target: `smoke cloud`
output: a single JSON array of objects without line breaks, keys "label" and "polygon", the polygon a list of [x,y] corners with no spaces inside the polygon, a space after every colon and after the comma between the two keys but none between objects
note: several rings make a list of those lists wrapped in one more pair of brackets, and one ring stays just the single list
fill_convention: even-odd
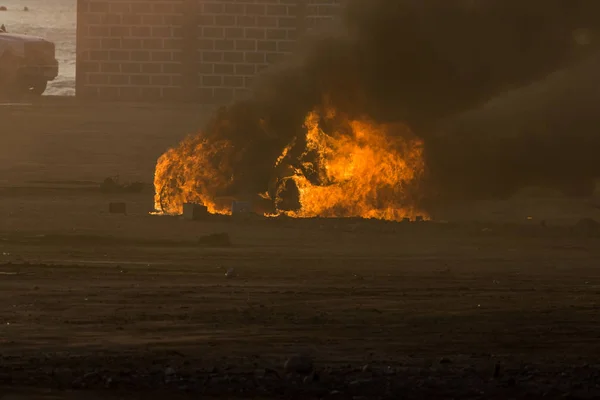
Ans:
[{"label": "smoke cloud", "polygon": [[303,121],[309,111],[331,108],[351,118],[366,118],[383,123],[401,122],[424,141],[426,174],[422,188],[422,206],[431,207],[438,201],[507,196],[526,185],[545,185],[563,188],[570,194],[582,194],[590,181],[600,175],[600,168],[592,161],[600,140],[594,129],[600,119],[592,105],[600,99],[600,57],[596,57],[595,37],[600,25],[600,2],[591,0],[348,0],[343,25],[337,32],[309,38],[292,58],[272,69],[258,79],[251,98],[223,108],[216,113],[202,132],[202,140],[227,141],[234,149],[228,152],[231,181],[220,195],[244,196],[272,190],[275,160],[295,138],[290,155],[303,150]]}]

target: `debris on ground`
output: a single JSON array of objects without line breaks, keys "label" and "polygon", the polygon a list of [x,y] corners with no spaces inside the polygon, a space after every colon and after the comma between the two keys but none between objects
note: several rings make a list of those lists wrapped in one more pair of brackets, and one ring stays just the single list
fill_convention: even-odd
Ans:
[{"label": "debris on ground", "polygon": [[230,278],[229,279],[233,278],[237,276],[237,273],[233,267],[229,267],[225,274],[226,278]]}]

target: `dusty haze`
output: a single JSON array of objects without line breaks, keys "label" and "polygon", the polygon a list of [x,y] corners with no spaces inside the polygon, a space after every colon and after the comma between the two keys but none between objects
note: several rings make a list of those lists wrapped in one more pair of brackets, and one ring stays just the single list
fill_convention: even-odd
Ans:
[{"label": "dusty haze", "polygon": [[[496,1],[484,2],[462,1],[349,1],[342,29],[309,39],[295,56],[259,79],[251,100],[236,103],[220,110],[202,132],[201,140],[232,142],[228,155],[218,154],[213,158],[231,181],[218,196],[265,192],[278,172],[272,167],[283,149],[294,140],[290,155],[304,152],[303,123],[306,114],[315,109],[324,117],[330,108],[347,117],[406,124],[425,144],[426,173],[422,180],[420,202],[424,207],[434,207],[439,199],[501,197],[509,195],[524,186],[544,185],[561,188],[567,194],[588,193],[585,189],[600,171],[595,170],[591,149],[599,144],[594,131],[585,129],[595,123],[593,109],[580,106],[580,102],[587,104],[597,94],[590,88],[584,96],[575,90],[565,91],[565,82],[578,79],[581,89],[587,88],[585,82],[597,76],[594,59],[598,4],[592,1]],[[498,131],[494,115],[487,110],[492,125],[462,114],[482,106],[496,96],[522,97],[529,96],[528,104],[539,104],[538,111],[528,122],[528,115],[520,115],[520,127],[505,126],[510,133]],[[512,99],[503,106],[504,124],[524,107]],[[194,169],[194,156],[189,161],[170,170],[174,181],[180,178],[181,169]],[[325,118],[323,130],[344,130],[343,123]],[[528,95],[526,86],[535,81],[546,89],[539,95]],[[560,78],[550,74],[565,69]]]}]

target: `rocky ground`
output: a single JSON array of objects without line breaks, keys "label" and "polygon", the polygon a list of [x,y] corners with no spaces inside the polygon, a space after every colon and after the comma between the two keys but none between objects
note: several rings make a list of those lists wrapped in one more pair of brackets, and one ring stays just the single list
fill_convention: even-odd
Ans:
[{"label": "rocky ground", "polygon": [[[392,223],[358,220],[229,219],[220,217],[198,222],[150,215],[153,193],[145,187],[140,193],[102,191],[104,177],[119,175],[123,181],[151,181],[153,160],[202,118],[195,110],[118,109],[107,106],[68,108],[51,104],[28,108],[0,107],[0,115],[14,130],[0,150],[0,398],[24,399],[139,398],[177,398],[418,399],[429,398],[502,399],[549,398],[592,399],[600,397],[600,322],[597,315],[600,298],[600,233],[593,222],[575,223],[585,217],[598,218],[594,199],[579,201],[531,196],[465,207],[447,215],[460,216],[446,223]],[[108,202],[126,202],[127,215],[108,213]],[[164,122],[176,114],[178,123]],[[220,240],[204,240],[215,233]]]}]

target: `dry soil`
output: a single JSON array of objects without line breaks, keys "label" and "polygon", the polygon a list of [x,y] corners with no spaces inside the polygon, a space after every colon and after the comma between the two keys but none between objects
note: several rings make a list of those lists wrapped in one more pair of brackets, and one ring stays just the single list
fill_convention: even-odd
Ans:
[{"label": "dry soil", "polygon": [[[102,194],[98,185],[105,177],[119,175],[121,180],[151,182],[154,162],[162,151],[199,127],[209,111],[188,107],[180,108],[128,105],[79,104],[72,100],[48,99],[33,105],[1,105],[2,137],[0,156],[0,399],[39,399],[190,397],[335,399],[398,398],[598,398],[600,378],[600,247],[597,232],[574,229],[572,223],[582,217],[599,217],[592,198],[578,201],[522,194],[510,201],[471,205],[447,213],[455,218],[447,223],[391,223],[355,220],[228,219],[215,217],[201,222],[152,215],[152,189],[136,194]],[[283,367],[285,360],[301,354],[314,362],[315,374],[287,374]],[[205,244],[198,239],[214,233],[228,233],[231,243]],[[108,214],[108,202],[126,201],[127,215]]]}]

